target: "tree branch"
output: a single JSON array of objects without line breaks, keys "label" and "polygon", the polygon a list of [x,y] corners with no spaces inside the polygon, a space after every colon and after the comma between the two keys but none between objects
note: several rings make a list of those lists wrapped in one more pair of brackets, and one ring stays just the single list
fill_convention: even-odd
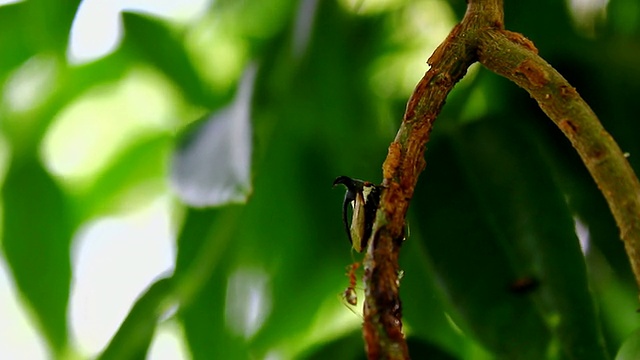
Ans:
[{"label": "tree branch", "polygon": [[369,359],[409,359],[408,350],[403,334],[401,318],[402,314],[401,303],[398,293],[398,253],[404,237],[405,218],[419,175],[425,167],[424,152],[434,120],[440,112],[447,96],[454,86],[466,73],[468,67],[476,61],[476,39],[479,32],[485,29],[499,29],[503,27],[502,0],[486,0],[482,1],[470,1],[464,19],[451,32],[445,40],[435,51],[427,62],[431,67],[418,84],[408,103],[401,127],[389,148],[387,157],[383,165],[383,192],[364,261],[365,302],[363,331]]},{"label": "tree branch", "polygon": [[383,165],[383,191],[364,261],[365,302],[363,332],[369,359],[408,359],[409,355],[402,328],[402,308],[398,293],[399,281],[398,253],[404,238],[405,218],[419,175],[425,167],[424,152],[433,124],[453,86],[464,76],[468,67],[477,60],[491,70],[511,80],[529,92],[543,110],[558,126],[574,145],[607,200],[618,225],[639,286],[640,278],[640,184],[629,164],[614,140],[603,128],[594,113],[562,76],[538,56],[535,46],[522,35],[503,30],[503,0],[469,0],[464,19],[451,31],[447,38],[434,52],[428,62],[431,67],[418,84],[408,103],[401,127],[389,148],[387,157]]},{"label": "tree branch", "polygon": [[631,167],[617,144],[603,127],[594,113],[573,87],[550,65],[537,55],[537,50],[531,42],[519,34],[506,31],[494,30],[483,32],[479,38],[479,60],[487,68],[509,79],[527,91],[538,103],[540,107],[547,115],[562,131],[577,151],[606,199],[619,228],[639,289],[640,287],[640,184]]}]

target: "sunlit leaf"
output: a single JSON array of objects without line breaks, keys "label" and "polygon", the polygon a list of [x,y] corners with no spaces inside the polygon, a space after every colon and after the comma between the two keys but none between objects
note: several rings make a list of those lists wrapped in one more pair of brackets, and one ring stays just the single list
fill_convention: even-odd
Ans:
[{"label": "sunlit leaf", "polygon": [[133,144],[117,157],[112,162],[97,178],[96,182],[78,199],[85,217],[91,217],[103,212],[107,212],[117,208],[120,203],[135,186],[144,184],[154,180],[161,180],[167,167],[166,163],[172,140],[167,135],[159,134],[142,140]]},{"label": "sunlit leaf", "polygon": [[184,202],[195,207],[215,206],[231,202],[244,202],[250,191],[250,177],[252,142],[250,115],[251,100],[256,68],[250,67],[241,80],[237,93],[232,103],[211,115],[203,121],[194,126],[178,146],[174,153],[171,174],[173,188]]}]

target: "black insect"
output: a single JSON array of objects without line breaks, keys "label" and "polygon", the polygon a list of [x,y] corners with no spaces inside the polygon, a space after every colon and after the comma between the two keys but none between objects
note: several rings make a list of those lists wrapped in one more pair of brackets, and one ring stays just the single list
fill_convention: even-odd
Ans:
[{"label": "black insect", "polygon": [[[343,204],[343,222],[350,241],[354,249],[359,252],[366,248],[367,242],[370,236],[380,198],[381,190],[381,186],[365,181],[350,178],[346,176],[340,176],[334,180],[333,186],[340,184],[344,185],[347,189]],[[348,208],[350,204],[353,209],[351,224],[348,221]]]}]

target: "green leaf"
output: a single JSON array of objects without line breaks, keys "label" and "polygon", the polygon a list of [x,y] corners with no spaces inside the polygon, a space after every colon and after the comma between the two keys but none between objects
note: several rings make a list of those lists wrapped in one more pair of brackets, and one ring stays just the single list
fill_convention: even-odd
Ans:
[{"label": "green leaf", "polygon": [[6,121],[1,124],[10,143],[14,154],[29,153],[41,145],[42,139],[46,136],[51,124],[65,107],[73,103],[75,99],[88,89],[99,84],[104,84],[119,79],[132,64],[131,54],[120,51],[92,63],[70,68],[61,62],[56,62],[56,75],[53,83],[49,85],[53,92],[46,97],[43,103],[36,108],[22,114],[9,113]]},{"label": "green leaf", "polygon": [[66,49],[73,20],[81,0],[62,0],[54,2],[46,0],[31,0],[27,2],[30,6],[30,9],[27,28],[31,31],[37,32],[39,36],[38,41],[43,49],[49,51],[53,50],[60,54],[64,54]]},{"label": "green leaf", "polygon": [[437,344],[443,349],[459,357],[464,357],[468,340],[464,338],[460,332],[456,330],[447,318],[447,308],[438,288],[433,268],[429,265],[429,259],[424,246],[420,241],[421,237],[418,227],[413,225],[418,223],[417,217],[413,215],[409,221],[410,235],[403,247],[401,254],[401,268],[404,272],[400,288],[403,308],[404,324],[409,330],[411,336]]},{"label": "green leaf", "polygon": [[0,80],[9,71],[37,53],[54,53],[58,55],[63,55],[66,49],[72,22],[80,0],[64,0],[52,2],[47,0],[32,0],[0,6],[0,46],[2,53],[0,60]]},{"label": "green leaf", "polygon": [[514,355],[527,359],[544,359],[550,336],[527,297],[517,296],[508,292],[509,283],[517,278],[491,228],[486,221],[461,168],[453,153],[454,149],[449,139],[442,139],[439,143],[433,144],[429,151],[427,169],[425,175],[426,183],[416,191],[413,201],[422,220],[417,224],[409,226],[420,228],[432,267],[448,300],[455,310],[449,314],[465,333],[472,335],[493,352],[507,358]]},{"label": "green leaf", "polygon": [[247,357],[246,349],[236,337],[230,336],[225,325],[226,270],[225,266],[228,260],[228,243],[237,225],[239,207],[226,207],[204,210],[188,209],[183,226],[178,238],[178,254],[174,279],[181,307],[179,315],[183,322],[188,344],[195,359],[212,359],[221,358],[230,359]]},{"label": "green leaf", "polygon": [[24,20],[26,16],[26,11],[29,5],[27,2],[21,2],[0,7],[0,23],[2,27],[0,33],[0,46],[3,50],[3,56],[0,56],[0,79],[2,79],[13,69],[33,55],[36,51],[27,40],[28,34],[26,31],[22,31],[28,23]]},{"label": "green leaf", "polygon": [[[321,346],[315,347],[308,349],[306,353],[302,354],[299,358],[309,360],[338,359],[355,359],[365,359],[366,355],[362,346],[362,335],[360,330],[351,333],[346,336],[337,339]],[[354,344],[358,344],[360,346],[354,346]]]},{"label": "green leaf", "polygon": [[166,161],[172,138],[165,134],[154,134],[138,141],[122,151],[120,155],[98,176],[96,181],[87,191],[82,193],[78,200],[85,219],[112,210],[118,206],[129,190],[136,186],[152,180],[160,180],[166,172]]},{"label": "green leaf", "polygon": [[493,122],[484,121],[452,130],[442,142],[439,149],[431,152],[425,194],[419,197],[425,220],[419,225],[427,240],[425,244],[437,274],[444,279],[444,290],[458,313],[454,319],[500,357],[596,359],[607,358],[600,330],[587,284],[585,266],[568,208],[538,148],[522,124],[514,125],[508,118]]},{"label": "green leaf", "polygon": [[607,8],[607,12],[610,13],[606,26],[612,30],[621,34],[627,35],[638,34],[640,29],[640,19],[638,16],[638,12],[640,8],[639,4],[635,1],[631,0],[613,0]]},{"label": "green leaf", "polygon": [[640,328],[628,336],[619,350],[616,356],[615,360],[635,360],[640,358]]},{"label": "green leaf", "polygon": [[125,40],[122,46],[138,53],[141,58],[161,71],[177,84],[192,103],[206,107],[210,106],[211,100],[207,93],[206,88],[187,53],[181,38],[176,34],[164,23],[159,20],[147,16],[131,13],[122,13],[125,31]]},{"label": "green leaf", "polygon": [[153,283],[136,302],[114,336],[109,343],[98,359],[102,360],[135,359],[145,359],[149,347],[154,335],[157,323],[165,311],[171,297],[172,291],[172,278],[162,278]]},{"label": "green leaf", "polygon": [[427,342],[421,341],[415,338],[409,337],[407,340],[407,344],[412,358],[423,359],[450,360],[455,360],[461,357],[454,357],[447,353],[442,350],[442,348],[438,347],[433,344]]},{"label": "green leaf", "polygon": [[250,113],[256,68],[250,65],[241,81],[234,100],[226,107],[216,112],[192,128],[174,152],[171,173],[172,185],[176,192],[185,203],[195,207],[216,206],[231,202],[240,203],[245,202],[250,190],[250,178],[252,143]]},{"label": "green leaf", "polygon": [[22,158],[11,163],[2,189],[3,203],[3,223],[2,246],[18,288],[34,311],[43,331],[53,350],[57,353],[62,352],[67,344],[67,318],[66,313],[70,288],[71,269],[70,262],[70,242],[72,235],[71,220],[63,192],[35,158]]}]

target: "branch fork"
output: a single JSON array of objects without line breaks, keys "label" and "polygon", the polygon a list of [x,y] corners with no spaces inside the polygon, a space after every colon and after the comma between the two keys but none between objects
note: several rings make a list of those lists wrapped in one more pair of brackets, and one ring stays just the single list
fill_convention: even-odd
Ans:
[{"label": "branch fork", "polygon": [[469,0],[465,16],[428,60],[430,68],[417,85],[407,105],[402,124],[394,140],[389,146],[387,158],[383,164],[383,188],[371,236],[367,246],[364,262],[365,299],[363,332],[369,359],[409,359],[409,354],[402,328],[402,309],[399,295],[398,262],[399,251],[404,239],[405,217],[419,176],[425,167],[424,153],[434,121],[440,112],[447,96],[457,82],[463,78],[469,66],[478,61],[490,70],[509,79],[527,91],[538,103],[541,108],[569,139],[578,152],[606,199],[617,223],[639,287],[640,283],[640,184],[624,155],[610,135],[606,132],[593,112],[576,91],[556,70],[539,56],[533,43],[520,34],[504,30],[503,0]]}]

